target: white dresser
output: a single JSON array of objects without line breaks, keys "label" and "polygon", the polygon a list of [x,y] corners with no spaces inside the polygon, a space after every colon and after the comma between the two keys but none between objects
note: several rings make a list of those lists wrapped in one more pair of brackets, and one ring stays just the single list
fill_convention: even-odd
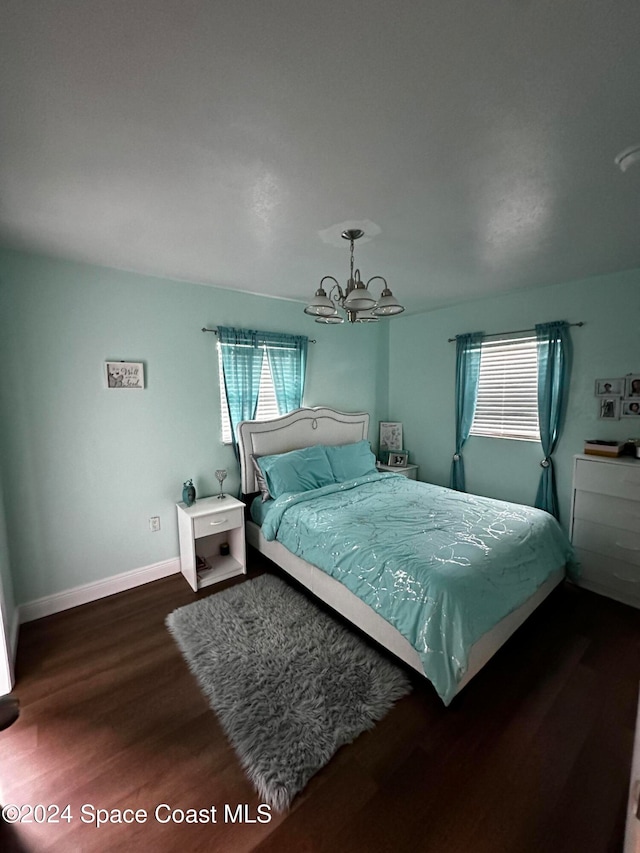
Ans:
[{"label": "white dresser", "polygon": [[578,583],[585,588],[640,608],[640,461],[631,457],[610,458],[578,454],[574,460],[574,468],[570,536],[581,564],[581,576]]}]

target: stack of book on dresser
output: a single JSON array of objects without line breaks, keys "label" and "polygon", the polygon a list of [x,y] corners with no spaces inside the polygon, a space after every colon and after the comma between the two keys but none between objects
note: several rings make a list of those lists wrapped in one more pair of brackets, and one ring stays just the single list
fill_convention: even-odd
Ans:
[{"label": "stack of book on dresser", "polygon": [[599,440],[586,440],[584,447],[584,453],[590,455],[597,455],[611,457],[620,457],[626,442]]}]

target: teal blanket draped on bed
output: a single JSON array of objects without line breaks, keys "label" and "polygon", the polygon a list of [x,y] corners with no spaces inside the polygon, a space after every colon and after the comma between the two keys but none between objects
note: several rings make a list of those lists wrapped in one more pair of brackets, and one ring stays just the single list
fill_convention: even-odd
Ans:
[{"label": "teal blanket draped on bed", "polygon": [[271,503],[265,513],[261,530],[267,540],[276,539],[292,552],[336,578],[398,630],[419,653],[426,674],[446,705],[451,701],[467,668],[470,647],[499,621],[526,601],[550,576],[566,563],[572,571],[572,546],[554,517],[539,509],[454,491],[394,474],[374,474],[302,493],[283,495]]}]

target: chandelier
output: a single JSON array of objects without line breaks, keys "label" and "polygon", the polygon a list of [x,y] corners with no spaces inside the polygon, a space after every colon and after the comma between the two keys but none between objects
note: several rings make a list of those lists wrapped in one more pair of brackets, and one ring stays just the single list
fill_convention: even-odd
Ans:
[{"label": "chandelier", "polygon": [[[309,305],[304,309],[305,313],[315,317],[317,323],[339,324],[344,322],[344,317],[339,314],[336,305],[346,313],[347,320],[351,323],[364,323],[377,322],[382,317],[387,317],[402,313],[405,309],[397,301],[388,287],[386,280],[381,276],[374,276],[365,283],[361,281],[359,268],[354,271],[354,241],[364,236],[364,231],[357,229],[350,229],[342,232],[341,237],[350,242],[350,275],[344,292],[337,279],[332,276],[326,276],[321,279],[320,285]],[[371,282],[380,279],[384,284],[380,298],[376,299],[368,289]],[[333,282],[328,295],[323,286],[326,280]]]}]

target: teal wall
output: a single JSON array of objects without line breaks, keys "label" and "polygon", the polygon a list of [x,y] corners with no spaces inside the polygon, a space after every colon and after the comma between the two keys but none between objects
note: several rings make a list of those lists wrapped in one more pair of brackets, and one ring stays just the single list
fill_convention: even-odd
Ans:
[{"label": "teal wall", "polygon": [[[305,404],[368,411],[372,417],[371,439],[376,442],[378,420],[402,420],[406,444],[424,479],[448,485],[454,432],[454,346],[446,338],[465,331],[501,332],[559,318],[587,323],[572,331],[575,353],[567,424],[556,456],[561,509],[565,522],[569,508],[572,456],[581,451],[584,438],[623,438],[640,434],[640,424],[632,420],[599,421],[594,379],[640,371],[640,270],[473,302],[375,325],[331,327],[315,324],[302,313],[300,304],[14,252],[0,252],[0,356],[4,370],[0,391],[0,486],[4,488],[6,532],[0,516],[0,571],[9,610],[22,603],[178,556],[175,510],[184,479],[193,476],[200,496],[216,492],[214,469],[225,466],[230,472],[228,490],[237,490],[240,480],[231,449],[221,444],[214,335],[200,333],[201,327],[222,324],[306,334],[318,340],[309,350]],[[532,504],[539,476],[540,446],[535,443],[473,437],[464,450],[469,491]],[[106,391],[102,375],[104,360],[144,361],[147,375],[145,392]],[[160,515],[161,532],[150,533],[147,519]]]},{"label": "teal wall", "polygon": [[[318,341],[309,347],[305,405],[329,405],[341,410],[370,412],[374,423],[387,415],[388,330],[383,324],[352,327],[321,326],[304,315],[300,304],[14,252],[0,252],[0,356],[2,365],[0,471],[4,488],[8,549],[16,601],[21,603],[178,556],[175,508],[184,480],[193,476],[200,497],[217,491],[214,470],[223,466],[231,472],[225,487],[231,492],[239,487],[239,473],[231,448],[221,444],[215,336],[199,330],[219,324],[306,334]],[[147,387],[143,392],[105,390],[102,373],[104,360],[144,361]],[[149,532],[148,518],[161,516],[161,532]]]},{"label": "teal wall", "polygon": [[[640,269],[531,291],[480,300],[432,312],[395,319],[390,327],[389,419],[402,421],[410,459],[420,465],[420,478],[448,486],[455,433],[454,395],[455,345],[446,339],[462,332],[483,331],[487,334],[533,327],[536,323],[560,319],[586,322],[584,327],[570,329],[575,350],[566,424],[555,458],[562,521],[566,524],[570,507],[572,455],[582,452],[584,439],[640,437],[640,419],[599,420],[594,388],[595,379],[622,376],[630,372],[640,373]],[[467,490],[472,492],[533,505],[540,473],[541,447],[538,443],[471,436],[464,449]]]}]

